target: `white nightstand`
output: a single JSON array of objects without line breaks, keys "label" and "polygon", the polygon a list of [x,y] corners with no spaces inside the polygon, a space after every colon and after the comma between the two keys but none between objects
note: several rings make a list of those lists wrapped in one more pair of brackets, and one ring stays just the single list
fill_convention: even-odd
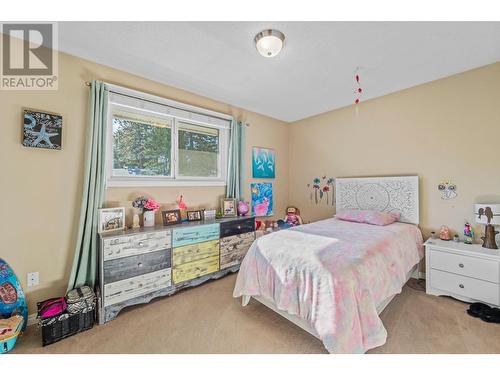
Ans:
[{"label": "white nightstand", "polygon": [[426,256],[426,293],[434,295],[444,295],[453,297],[466,302],[473,302],[480,301],[495,306],[500,306],[500,250],[494,250],[486,249],[477,244],[469,245],[462,243],[456,243],[452,241],[444,241],[437,239],[430,239],[425,242]]}]

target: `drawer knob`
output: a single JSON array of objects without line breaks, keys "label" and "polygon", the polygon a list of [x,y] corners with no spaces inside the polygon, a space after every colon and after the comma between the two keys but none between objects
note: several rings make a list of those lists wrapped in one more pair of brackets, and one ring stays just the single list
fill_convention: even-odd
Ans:
[{"label": "drawer knob", "polygon": [[464,289],[464,285],[463,284],[459,284],[459,287],[462,289]]},{"label": "drawer knob", "polygon": [[239,225],[238,224],[237,229],[241,229],[241,225]]},{"label": "drawer knob", "polygon": [[142,267],[143,265],[144,264],[140,262],[139,264],[138,262],[138,267]]},{"label": "drawer knob", "polygon": [[139,242],[138,244],[141,248],[143,246],[143,242]]},{"label": "drawer knob", "polygon": [[460,268],[464,268],[464,264],[462,263],[460,263],[459,266]]}]

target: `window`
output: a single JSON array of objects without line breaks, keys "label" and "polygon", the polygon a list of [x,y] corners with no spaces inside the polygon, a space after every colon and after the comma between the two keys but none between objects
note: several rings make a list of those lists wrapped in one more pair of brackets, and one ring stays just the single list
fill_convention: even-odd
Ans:
[{"label": "window", "polygon": [[228,147],[229,119],[214,118],[203,114],[203,110],[193,111],[153,102],[112,93],[110,97],[108,121],[107,186],[158,186],[181,185],[225,185],[227,152]]},{"label": "window", "polygon": [[113,115],[112,119],[113,135],[113,163],[112,176],[172,176],[172,121],[168,119],[154,118],[123,111],[116,111]]},{"label": "window", "polygon": [[178,132],[178,158],[179,176],[202,177],[218,177],[219,142],[219,130],[217,129],[180,122]]}]

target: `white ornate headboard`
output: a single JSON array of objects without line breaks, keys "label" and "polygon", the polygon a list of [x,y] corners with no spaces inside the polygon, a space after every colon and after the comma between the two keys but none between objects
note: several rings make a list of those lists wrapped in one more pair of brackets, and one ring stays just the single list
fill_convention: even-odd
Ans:
[{"label": "white ornate headboard", "polygon": [[358,209],[375,210],[383,212],[400,211],[401,217],[399,221],[414,224],[419,224],[419,189],[418,176],[400,176],[396,177],[380,177],[358,178],[335,178],[336,198],[336,211],[339,212],[350,209]]}]

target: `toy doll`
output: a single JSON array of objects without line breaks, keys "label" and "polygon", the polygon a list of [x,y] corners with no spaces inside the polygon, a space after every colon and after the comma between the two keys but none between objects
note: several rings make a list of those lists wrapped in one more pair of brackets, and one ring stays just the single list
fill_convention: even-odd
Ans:
[{"label": "toy doll", "polygon": [[293,206],[289,206],[286,210],[286,214],[283,220],[287,226],[293,227],[296,226],[304,224],[301,218],[299,209]]}]

